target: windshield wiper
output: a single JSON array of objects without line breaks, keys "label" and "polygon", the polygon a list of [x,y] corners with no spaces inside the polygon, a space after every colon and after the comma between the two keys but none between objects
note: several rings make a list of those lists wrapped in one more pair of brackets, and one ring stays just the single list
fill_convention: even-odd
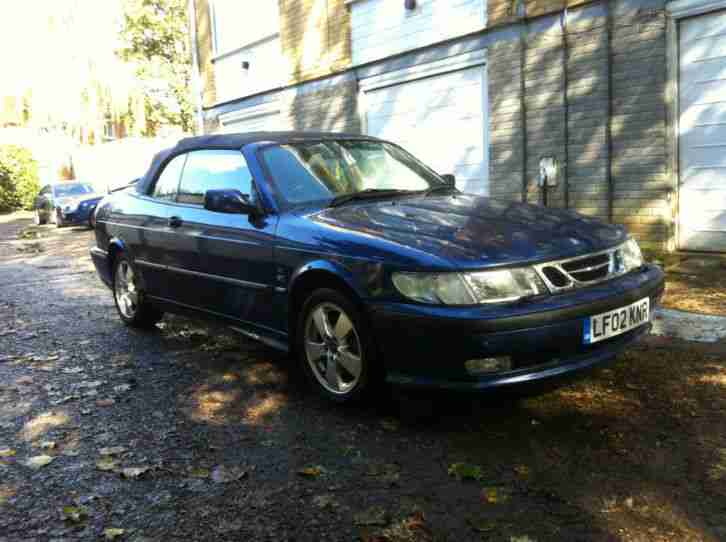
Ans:
[{"label": "windshield wiper", "polygon": [[333,198],[329,203],[329,207],[333,207],[341,205],[351,201],[368,199],[380,197],[386,197],[412,192],[408,190],[394,189],[385,189],[372,188],[352,193],[342,194]]}]

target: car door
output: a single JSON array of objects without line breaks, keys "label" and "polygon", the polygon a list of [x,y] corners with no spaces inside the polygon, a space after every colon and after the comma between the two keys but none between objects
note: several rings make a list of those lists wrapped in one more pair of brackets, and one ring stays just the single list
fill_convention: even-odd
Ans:
[{"label": "car door", "polygon": [[239,150],[216,150],[190,151],[182,176],[177,201],[169,220],[174,222],[177,235],[170,264],[179,276],[193,277],[193,286],[179,293],[180,302],[239,320],[264,326],[271,324],[271,299],[274,283],[273,240],[277,222],[277,215],[259,216],[213,212],[204,208],[204,192],[213,189],[236,189],[248,196],[253,203],[258,197],[246,160]]},{"label": "car door", "polygon": [[182,154],[174,157],[166,163],[147,193],[130,192],[121,205],[113,206],[108,219],[110,232],[124,241],[143,280],[145,292],[149,295],[166,299],[173,297],[177,285],[170,281],[166,268],[170,261],[169,254],[177,234],[169,224],[170,207],[176,200],[180,178],[186,161],[186,155]]}]

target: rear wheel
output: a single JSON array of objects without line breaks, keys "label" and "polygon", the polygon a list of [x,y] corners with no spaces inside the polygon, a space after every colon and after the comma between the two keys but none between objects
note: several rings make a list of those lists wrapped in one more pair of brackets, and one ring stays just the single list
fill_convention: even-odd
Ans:
[{"label": "rear wheel", "polygon": [[162,318],[163,313],[154,307],[145,299],[144,293],[138,286],[137,276],[132,264],[126,255],[122,254],[115,260],[113,279],[113,292],[115,304],[122,321],[126,324],[133,327],[147,328],[152,327]]},{"label": "rear wheel", "polygon": [[319,289],[312,293],[303,306],[299,319],[296,337],[298,342],[297,349],[302,367],[311,384],[320,394],[329,399],[341,403],[354,401],[363,397],[370,389],[377,379],[373,377],[375,351],[370,333],[363,317],[356,305],[340,292],[330,289]]}]

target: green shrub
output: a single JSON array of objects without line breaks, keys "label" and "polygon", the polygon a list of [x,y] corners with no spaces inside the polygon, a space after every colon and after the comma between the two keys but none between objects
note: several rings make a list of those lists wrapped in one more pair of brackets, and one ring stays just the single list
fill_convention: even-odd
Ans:
[{"label": "green shrub", "polygon": [[10,211],[22,208],[31,209],[35,198],[40,188],[37,163],[28,149],[14,145],[2,145],[0,149],[0,211]]}]

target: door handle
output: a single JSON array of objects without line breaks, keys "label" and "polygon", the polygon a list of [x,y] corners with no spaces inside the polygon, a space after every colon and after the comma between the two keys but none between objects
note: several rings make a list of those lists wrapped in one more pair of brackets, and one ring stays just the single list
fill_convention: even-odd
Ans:
[{"label": "door handle", "polygon": [[182,219],[177,216],[173,216],[168,219],[168,223],[169,227],[173,228],[177,228],[181,226],[182,224]]}]

